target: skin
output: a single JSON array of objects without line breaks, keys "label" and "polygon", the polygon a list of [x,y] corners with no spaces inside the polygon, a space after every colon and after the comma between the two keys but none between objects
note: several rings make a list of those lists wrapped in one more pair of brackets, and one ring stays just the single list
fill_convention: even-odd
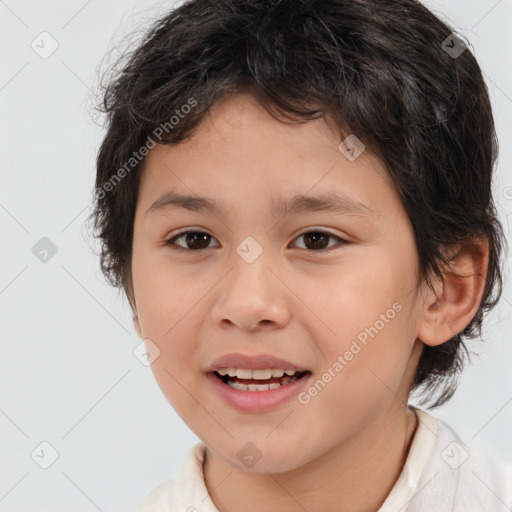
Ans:
[{"label": "skin", "polygon": [[[274,119],[250,96],[243,93],[217,102],[192,138],[175,146],[156,146],[148,155],[140,186],[134,225],[132,264],[134,325],[141,339],[150,339],[162,352],[150,366],[164,395],[184,421],[207,446],[203,470],[210,497],[219,511],[375,511],[384,502],[403,468],[417,424],[416,416],[406,403],[423,343],[436,346],[462,330],[476,313],[483,290],[488,260],[485,243],[461,250],[452,267],[472,276],[462,280],[447,272],[445,280],[436,283],[437,298],[423,282],[418,286],[419,264],[412,226],[396,191],[380,160],[365,151],[353,162],[338,150],[341,138],[323,119],[290,127]],[[205,369],[218,356],[232,352],[251,354],[270,353],[311,370],[315,381],[343,354],[362,331],[374,324],[396,302],[402,308],[326,386],[304,406],[294,398],[274,410],[258,414],[241,412],[222,401],[205,379]],[[374,217],[320,211],[273,217],[270,200],[300,194],[314,195],[334,191],[352,196],[375,211]],[[172,209],[146,214],[150,205],[165,191],[216,198],[227,206],[227,216]],[[186,228],[210,234],[200,251],[186,244],[186,236],[174,242],[186,250],[179,253],[164,243]],[[263,253],[250,265],[236,253],[236,247],[250,235],[262,246]],[[252,468],[245,467],[236,454],[248,441],[254,444],[263,456]],[[321,229],[335,236],[318,247],[301,234]],[[336,236],[351,242],[326,253],[325,246],[337,246]]]}]

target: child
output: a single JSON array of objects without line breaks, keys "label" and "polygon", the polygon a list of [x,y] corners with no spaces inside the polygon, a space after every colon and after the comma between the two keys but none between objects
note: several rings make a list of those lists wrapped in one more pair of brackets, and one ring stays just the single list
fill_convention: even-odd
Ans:
[{"label": "child", "polygon": [[102,246],[101,267],[110,282],[126,291],[146,356],[163,394],[201,441],[191,449],[178,476],[157,486],[142,502],[140,512],[172,511],[389,512],[507,511],[512,509],[512,472],[483,452],[465,444],[448,425],[407,402],[413,391],[423,390],[423,405],[439,406],[453,396],[464,361],[465,341],[481,334],[483,314],[494,306],[501,295],[503,230],[497,218],[490,186],[498,147],[490,102],[479,66],[463,38],[416,0],[190,0],[156,21],[107,86],[103,106],[109,122],[97,159],[95,227]]}]

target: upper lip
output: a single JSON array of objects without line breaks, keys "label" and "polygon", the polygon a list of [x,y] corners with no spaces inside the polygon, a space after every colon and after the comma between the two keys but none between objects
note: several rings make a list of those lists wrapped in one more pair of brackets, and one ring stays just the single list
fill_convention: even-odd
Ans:
[{"label": "upper lip", "polygon": [[212,362],[206,372],[211,372],[216,371],[221,368],[228,368],[251,369],[255,370],[262,369],[278,369],[302,371],[306,371],[306,369],[302,367],[269,354],[247,355],[239,353],[230,353],[219,357]]}]

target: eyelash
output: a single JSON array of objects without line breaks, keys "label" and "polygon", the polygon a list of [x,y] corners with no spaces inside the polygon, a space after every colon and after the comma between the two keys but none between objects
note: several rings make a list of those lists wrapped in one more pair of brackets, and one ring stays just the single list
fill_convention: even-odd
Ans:
[{"label": "eyelash", "polygon": [[[204,234],[213,238],[212,236],[205,232],[197,230],[191,230],[182,232],[165,241],[165,245],[170,247],[172,250],[186,252],[201,252],[210,249],[210,247],[203,249],[192,249],[180,247],[173,242],[189,234]],[[347,245],[351,242],[329,232],[321,230],[312,230],[301,233],[296,239],[312,233],[326,235],[331,238],[337,239],[339,243],[326,249],[315,250],[309,249],[300,249],[312,252],[328,253],[333,250],[338,249],[342,246]]]}]

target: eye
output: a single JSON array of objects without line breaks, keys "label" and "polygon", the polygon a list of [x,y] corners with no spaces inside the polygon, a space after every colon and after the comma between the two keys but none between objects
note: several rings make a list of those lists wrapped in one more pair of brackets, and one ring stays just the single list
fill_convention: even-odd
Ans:
[{"label": "eye", "polygon": [[[186,231],[175,236],[164,242],[174,250],[183,251],[198,251],[208,249],[209,242],[214,238],[210,235],[201,231]],[[336,248],[336,245],[348,245],[350,242],[328,232],[320,230],[313,230],[303,233],[296,239],[304,238],[307,240],[305,249],[317,252],[327,252]],[[328,240],[329,238],[338,240],[338,244],[329,247]],[[185,248],[184,246],[174,243],[180,239],[184,240]],[[327,246],[325,245],[327,241]]]},{"label": "eye", "polygon": [[[336,246],[345,245],[349,244],[350,242],[339,237],[329,232],[320,230],[312,230],[307,232],[302,233],[297,239],[297,240],[302,238],[306,241],[305,245],[305,249],[310,250],[317,252],[328,252],[337,248]],[[339,242],[333,246],[329,246],[328,242],[329,238],[335,239]]]},{"label": "eye", "polygon": [[[205,232],[199,231],[186,231],[173,237],[165,242],[167,246],[168,244],[174,250],[195,250],[193,251],[208,249],[208,243],[213,237]],[[175,244],[174,241],[184,239],[185,247]],[[190,249],[188,245],[190,245]]]}]

